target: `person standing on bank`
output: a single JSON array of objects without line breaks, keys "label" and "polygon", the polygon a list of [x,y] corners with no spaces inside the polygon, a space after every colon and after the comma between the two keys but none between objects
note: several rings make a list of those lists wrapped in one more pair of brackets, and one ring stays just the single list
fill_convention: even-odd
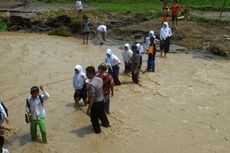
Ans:
[{"label": "person standing on bank", "polygon": [[172,36],[172,32],[170,28],[169,27],[168,23],[166,22],[164,22],[163,26],[160,31],[160,49],[161,51],[160,56],[161,58],[164,52],[164,57],[166,57],[166,55],[169,51],[170,45],[170,37]]},{"label": "person standing on bank", "polygon": [[78,18],[81,18],[82,17],[83,9],[82,1],[80,0],[76,0],[75,6],[77,11],[78,11]]},{"label": "person standing on bank", "polygon": [[87,109],[87,113],[90,117],[94,131],[98,135],[101,131],[99,120],[101,121],[103,127],[110,127],[109,122],[104,110],[104,105],[103,86],[103,81],[101,78],[97,77],[96,76],[96,72],[94,67],[92,66],[90,66],[86,68],[86,74],[88,79],[90,79],[87,89],[88,93],[88,100],[89,104]]},{"label": "person standing on bank", "polygon": [[121,62],[119,58],[115,55],[113,54],[111,49],[107,49],[106,53],[105,64],[106,62],[109,66],[109,68],[108,73],[112,75],[113,79],[114,79],[115,85],[119,85],[121,84],[119,78],[119,68],[120,70],[119,64],[121,64]]},{"label": "person standing on bank", "polygon": [[129,46],[129,44],[125,44],[124,49],[122,52],[122,54],[124,62],[125,68],[124,73],[130,73],[131,71],[131,61],[133,53]]},{"label": "person standing on bank", "polygon": [[[83,15],[82,25],[83,29],[83,44],[88,44],[88,42],[90,30],[88,17],[85,15]],[[86,38],[86,42],[85,40]]]},{"label": "person standing on bank", "polygon": [[97,32],[100,42],[100,45],[103,45],[104,43],[105,40],[106,42],[105,36],[106,38],[107,32],[107,26],[105,25],[100,25],[99,27],[98,25]]},{"label": "person standing on bank", "polygon": [[176,0],[173,1],[172,10],[172,29],[175,29],[173,28],[177,29],[177,16],[180,11],[181,7],[180,6],[177,2]]},{"label": "person standing on bank", "polygon": [[76,106],[80,106],[79,100],[80,101],[82,97],[83,100],[85,105],[87,102],[87,92],[86,87],[87,89],[86,81],[87,77],[86,77],[85,73],[84,73],[81,65],[76,65],[75,67],[75,71],[73,79],[73,86],[75,90],[74,96],[75,104]]},{"label": "person standing on bank", "polygon": [[50,96],[49,96],[48,92],[43,89],[43,86],[40,86],[40,88],[43,93],[44,94],[39,95],[39,87],[35,86],[33,86],[30,91],[31,95],[26,99],[26,111],[30,117],[31,118],[30,123],[31,140],[36,141],[37,139],[37,125],[39,125],[42,137],[42,143],[47,143],[46,133],[45,118],[45,110],[43,104],[43,102],[47,100]]}]

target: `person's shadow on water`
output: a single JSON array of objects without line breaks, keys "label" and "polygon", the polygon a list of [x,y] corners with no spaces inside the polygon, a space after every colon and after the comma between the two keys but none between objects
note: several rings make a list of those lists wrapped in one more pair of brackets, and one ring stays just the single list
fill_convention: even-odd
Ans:
[{"label": "person's shadow on water", "polygon": [[95,133],[94,132],[91,124],[86,126],[85,126],[75,130],[70,131],[73,133],[76,133],[77,135],[77,136],[82,138],[86,136],[87,135]]}]

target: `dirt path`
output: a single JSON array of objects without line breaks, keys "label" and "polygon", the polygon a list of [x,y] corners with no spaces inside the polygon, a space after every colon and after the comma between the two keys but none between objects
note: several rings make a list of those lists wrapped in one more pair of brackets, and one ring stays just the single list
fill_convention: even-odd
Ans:
[{"label": "dirt path", "polygon": [[[135,85],[130,82],[131,78],[122,74],[120,76],[120,80],[125,84],[115,88],[115,95],[112,99],[110,120],[112,127],[108,129],[102,129],[103,133],[99,135],[94,134],[88,118],[85,114],[85,108],[82,110],[76,110],[73,106],[73,89],[71,80],[73,73],[74,64],[81,64],[85,67],[89,65],[96,66],[103,61],[105,54],[106,46],[82,45],[82,41],[72,38],[65,38],[40,34],[7,33],[0,33],[0,68],[1,76],[0,80],[1,84],[0,91],[2,100],[12,99],[5,102],[9,109],[11,125],[14,129],[15,133],[9,133],[6,137],[7,141],[6,145],[12,153],[27,153],[31,152],[52,153],[70,152],[89,153],[150,153],[154,152],[169,153],[192,153],[196,152],[203,153],[213,153],[218,152],[225,153],[229,153],[230,149],[230,125],[229,112],[230,106],[229,101],[230,97],[229,93],[230,87],[230,62],[225,60],[218,59],[214,60],[207,60],[203,59],[203,55],[193,54],[169,54],[168,58],[162,59],[157,56],[156,73],[149,73],[141,74],[141,82],[142,86]],[[50,84],[45,87],[51,96],[45,105],[47,113],[46,121],[47,123],[48,145],[44,145],[30,141],[29,129],[28,125],[24,122],[24,112],[25,98],[28,96],[31,85]],[[114,53],[121,57],[120,50],[113,46]],[[143,61],[146,63],[146,56]],[[123,64],[120,69],[123,70]]]}]

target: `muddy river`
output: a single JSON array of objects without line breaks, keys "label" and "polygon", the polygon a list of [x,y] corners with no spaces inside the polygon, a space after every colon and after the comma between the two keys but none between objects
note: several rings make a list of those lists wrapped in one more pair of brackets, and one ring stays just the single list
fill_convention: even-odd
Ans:
[{"label": "muddy river", "polygon": [[[219,59],[203,59],[200,55],[192,54],[169,54],[167,58],[162,58],[156,57],[156,72],[141,74],[141,86],[133,84],[129,76],[124,75],[120,71],[120,79],[123,83],[120,87],[115,87],[115,96],[111,98],[111,114],[108,116],[112,127],[107,129],[102,129],[103,132],[99,135],[95,135],[92,129],[89,118],[85,113],[86,108],[79,110],[74,107],[72,80],[75,65],[80,63],[84,67],[91,65],[98,66],[104,59],[107,46],[82,45],[82,40],[44,35],[46,34],[31,34],[2,32],[0,35],[0,84],[1,101],[2,99],[9,109],[11,126],[13,130],[5,135],[6,141],[5,146],[13,153],[131,153],[230,153],[230,61]],[[34,85],[44,85],[44,87],[49,93],[51,97],[44,105],[47,113],[46,118],[48,144],[42,144],[38,142],[31,142],[30,138],[29,127],[24,120],[24,112],[25,100],[29,93],[29,89]],[[121,57],[121,52],[118,47],[112,46],[114,53]],[[125,67],[121,64],[121,71]],[[145,63],[147,57],[143,57]]]}]

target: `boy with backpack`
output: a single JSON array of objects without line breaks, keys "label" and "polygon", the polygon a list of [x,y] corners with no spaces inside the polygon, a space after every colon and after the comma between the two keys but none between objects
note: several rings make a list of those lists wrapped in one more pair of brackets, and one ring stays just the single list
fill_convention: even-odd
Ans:
[{"label": "boy with backpack", "polygon": [[45,117],[45,110],[43,106],[43,101],[47,100],[49,98],[49,94],[43,88],[43,86],[40,86],[41,91],[42,89],[43,94],[41,95],[39,95],[39,87],[35,86],[33,86],[30,91],[31,95],[27,98],[26,103],[26,113],[28,114],[29,118],[30,126],[31,138],[33,140],[37,140],[37,126],[38,124],[42,135],[42,143],[47,143],[46,134]]}]

